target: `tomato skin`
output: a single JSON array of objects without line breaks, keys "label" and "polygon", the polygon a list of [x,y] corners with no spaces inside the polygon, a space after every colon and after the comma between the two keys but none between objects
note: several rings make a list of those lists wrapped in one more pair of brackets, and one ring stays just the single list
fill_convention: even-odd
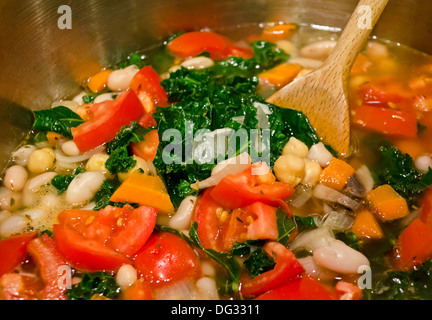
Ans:
[{"label": "tomato skin", "polygon": [[134,254],[143,246],[150,236],[156,224],[157,214],[158,210],[154,208],[143,206],[139,207],[139,208],[132,210],[124,223],[123,227],[113,233],[108,241],[108,245],[117,251],[126,255],[130,256]]},{"label": "tomato skin", "polygon": [[150,237],[146,243],[136,255],[133,260],[133,266],[137,269],[140,276],[153,287],[158,287],[170,283],[186,279],[198,279],[201,275],[201,269],[197,255],[187,242],[182,239],[178,236],[167,232],[154,232]]},{"label": "tomato skin", "polygon": [[305,275],[291,282],[282,285],[258,296],[255,300],[333,300],[331,292],[317,281],[308,275]]},{"label": "tomato skin", "polygon": [[290,213],[288,206],[284,200],[294,193],[294,189],[291,184],[282,182],[277,182],[269,169],[267,173],[263,175],[254,175],[254,169],[259,170],[263,163],[255,163],[241,173],[234,175],[229,175],[224,178],[216,185],[212,191],[212,195],[215,200],[223,204],[224,208],[234,209],[244,207],[258,201],[273,206],[279,206],[288,213]]},{"label": "tomato skin", "polygon": [[393,93],[388,92],[373,84],[367,83],[359,88],[357,93],[359,98],[363,101],[364,104],[376,106],[388,107],[388,103],[399,103],[404,102],[408,99],[400,95]]},{"label": "tomato skin", "polygon": [[167,46],[168,50],[175,55],[182,58],[187,58],[196,56],[201,53],[205,52],[209,52],[212,59],[221,60],[226,58],[226,55],[225,51],[228,46],[232,45],[231,41],[226,37],[213,32],[203,32],[195,31],[185,33],[177,37],[168,43]]},{"label": "tomato skin", "polygon": [[44,289],[42,282],[37,278],[33,276],[28,276],[16,273],[8,273],[0,277],[0,300],[36,300],[40,298],[40,294]]},{"label": "tomato skin", "polygon": [[432,257],[432,228],[427,225],[418,218],[415,218],[400,235],[397,240],[395,247],[396,258],[396,264],[399,269],[408,270],[412,269],[417,266],[422,264],[427,259]]},{"label": "tomato skin", "polygon": [[417,119],[415,114],[410,112],[398,111],[386,108],[363,105],[355,108],[355,114],[353,118],[353,123],[359,126],[376,131],[386,134],[391,135],[409,137],[417,137]]},{"label": "tomato skin", "polygon": [[164,107],[168,105],[168,98],[167,94],[163,88],[160,83],[160,78],[156,71],[150,66],[146,66],[141,69],[138,72],[131,81],[129,86],[131,90],[135,92],[142,104],[147,114],[156,111],[156,106]]},{"label": "tomato skin", "polygon": [[13,236],[4,240],[0,241],[0,277],[5,274],[12,271],[16,267],[23,261],[27,253],[27,246],[30,241],[36,237],[37,233],[36,232],[32,232],[19,235]]},{"label": "tomato skin", "polygon": [[271,270],[265,272],[251,279],[250,279],[248,275],[240,277],[240,291],[243,296],[248,296],[261,294],[277,287],[283,283],[287,283],[299,277],[304,271],[304,269],[291,251],[278,242],[268,242],[263,246],[263,250],[271,257],[275,256],[275,267]]},{"label": "tomato skin", "polygon": [[48,300],[58,299],[62,300],[66,299],[64,294],[67,288],[59,286],[59,282],[61,274],[60,271],[62,267],[67,266],[66,260],[58,249],[54,240],[45,234],[40,237],[32,240],[28,245],[28,250],[38,268],[40,274],[45,286],[41,293],[42,299],[50,299]]},{"label": "tomato skin", "polygon": [[248,240],[257,240],[261,239],[268,240],[276,240],[278,236],[276,213],[277,208],[266,205],[260,202],[256,202],[251,205],[241,208],[236,209],[229,213],[229,217],[225,220],[218,217],[217,211],[225,210],[222,205],[213,199],[212,194],[213,187],[205,190],[196,208],[195,219],[198,224],[198,235],[204,248],[219,251],[230,251],[236,241],[241,242]]},{"label": "tomato skin", "polygon": [[159,144],[159,138],[158,131],[155,129],[144,135],[144,140],[137,143],[130,143],[130,147],[133,154],[145,160],[153,161],[157,153],[158,148]]},{"label": "tomato skin", "polygon": [[72,129],[73,140],[81,152],[86,152],[115,138],[116,134],[120,130],[122,126],[128,125],[133,121],[139,121],[145,112],[140,101],[134,91],[128,90],[118,95],[114,101],[107,101],[95,104],[91,107],[93,115],[91,119]]},{"label": "tomato skin", "polygon": [[125,256],[106,246],[102,243],[96,240],[88,240],[68,226],[57,224],[53,226],[55,240],[59,250],[70,264],[77,268],[89,271],[108,271],[106,272],[116,271],[124,264],[131,264],[130,260]]}]

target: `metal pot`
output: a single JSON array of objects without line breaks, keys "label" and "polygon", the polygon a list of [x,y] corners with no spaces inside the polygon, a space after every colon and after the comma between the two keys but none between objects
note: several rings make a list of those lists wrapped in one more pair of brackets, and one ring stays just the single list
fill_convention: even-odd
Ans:
[{"label": "metal pot", "polygon": [[[0,60],[2,64],[0,71],[0,115],[2,122],[0,129],[0,169],[4,167],[10,153],[28,132],[32,125],[33,115],[31,111],[48,107],[54,101],[77,93],[83,81],[103,67],[117,62],[129,53],[158,44],[173,32],[207,27],[217,30],[246,24],[255,25],[262,22],[284,21],[317,27],[329,27],[335,30],[343,28],[357,4],[356,0],[166,0],[153,1],[143,0],[93,0],[55,1],[3,0],[0,5]],[[432,53],[432,44],[429,40],[432,32],[432,3],[416,0],[394,0],[389,4],[372,35],[398,42],[428,53]]]}]

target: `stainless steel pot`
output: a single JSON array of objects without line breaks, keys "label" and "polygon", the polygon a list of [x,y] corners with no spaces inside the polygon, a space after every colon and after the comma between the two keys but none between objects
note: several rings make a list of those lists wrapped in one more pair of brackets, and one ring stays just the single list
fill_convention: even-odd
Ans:
[{"label": "stainless steel pot", "polygon": [[[0,4],[0,60],[2,64],[0,71],[0,116],[2,120],[0,127],[0,169],[5,165],[10,153],[31,127],[33,116],[29,111],[48,107],[52,101],[77,93],[82,82],[102,67],[116,62],[130,53],[159,43],[171,33],[182,30],[189,30],[207,27],[217,30],[238,25],[277,21],[295,22],[303,25],[326,26],[334,28],[343,28],[357,4],[357,0],[152,0],[69,0],[65,1],[15,0],[2,0]],[[428,53],[432,53],[432,43],[430,39],[432,31],[432,2],[416,0],[391,0],[373,34],[379,37],[405,44]],[[71,21],[70,29],[59,28],[66,26]],[[64,10],[63,4],[71,11]]]}]

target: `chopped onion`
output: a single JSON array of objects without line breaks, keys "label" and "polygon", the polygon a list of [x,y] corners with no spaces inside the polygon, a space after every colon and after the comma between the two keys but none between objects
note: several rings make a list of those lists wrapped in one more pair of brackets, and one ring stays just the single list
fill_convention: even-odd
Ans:
[{"label": "chopped onion", "polygon": [[351,228],[352,225],[354,221],[354,218],[346,213],[346,212],[335,211],[331,211],[331,212],[327,214],[323,217],[323,221],[322,226],[326,226],[332,229],[332,230],[345,231]]},{"label": "chopped onion", "polygon": [[312,252],[316,249],[321,247],[328,246],[331,242],[335,240],[333,233],[330,228],[326,227],[321,227],[311,230],[305,231],[299,234],[293,241],[290,246],[290,250],[294,250],[302,248]]},{"label": "chopped onion", "polygon": [[199,181],[191,185],[191,188],[196,189],[202,189],[214,186],[220,182],[223,178],[230,174],[235,174],[239,173],[243,171],[251,165],[251,159],[248,153],[245,152],[237,156],[223,161],[219,163],[213,168],[211,176],[203,181]]},{"label": "chopped onion", "polygon": [[307,158],[311,160],[314,160],[318,162],[321,166],[322,167],[326,167],[329,163],[333,157],[333,156],[328,150],[322,142],[313,145],[309,150]]},{"label": "chopped onion", "polygon": [[326,186],[322,184],[318,184],[314,189],[313,195],[317,198],[325,201],[334,202],[346,207],[354,211],[355,211],[360,207],[360,203],[341,193],[336,190]]},{"label": "chopped onion", "polygon": [[291,205],[296,208],[300,208],[301,207],[311,198],[313,194],[313,190],[309,188],[308,189],[304,188],[298,188],[296,191],[296,193],[292,199]]},{"label": "chopped onion", "polygon": [[62,162],[65,163],[73,163],[82,162],[88,159],[93,155],[102,152],[105,148],[106,147],[102,145],[100,146],[95,148],[83,154],[76,156],[66,156],[62,151],[58,149],[55,151],[56,157],[57,160]]}]

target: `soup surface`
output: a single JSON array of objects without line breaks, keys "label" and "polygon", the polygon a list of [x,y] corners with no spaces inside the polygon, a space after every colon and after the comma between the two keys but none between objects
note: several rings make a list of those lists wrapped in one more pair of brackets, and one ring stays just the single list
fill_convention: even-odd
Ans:
[{"label": "soup surface", "polygon": [[234,29],[223,34],[207,30],[176,33],[160,47],[130,55],[124,60],[89,77],[78,96],[55,102],[45,110],[35,111],[34,129],[13,153],[3,175],[0,190],[0,298],[5,299],[166,299],[341,299],[432,299],[432,244],[432,147],[430,143],[432,136],[432,60],[429,56],[397,44],[371,38],[352,68],[349,87],[352,116],[352,147],[349,155],[338,157],[334,150],[317,136],[304,113],[267,104],[266,99],[283,86],[318,68],[334,48],[338,34],[282,23]]}]

